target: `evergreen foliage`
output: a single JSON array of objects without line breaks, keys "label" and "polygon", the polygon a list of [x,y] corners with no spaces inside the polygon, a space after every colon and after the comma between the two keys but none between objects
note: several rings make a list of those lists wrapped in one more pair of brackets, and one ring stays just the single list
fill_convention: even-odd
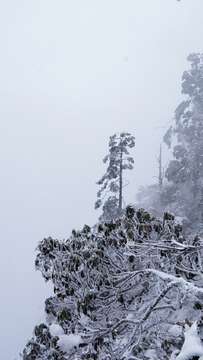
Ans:
[{"label": "evergreen foliage", "polygon": [[180,210],[189,220],[189,226],[193,225],[202,224],[203,220],[203,135],[203,54],[193,53],[188,56],[187,60],[191,62],[191,70],[183,72],[182,93],[188,96],[188,99],[182,102],[175,111],[175,125],[170,127],[164,137],[164,140],[170,148],[173,137],[176,136],[177,145],[174,146],[173,151],[174,160],[171,160],[165,173],[166,178],[172,185],[172,189]]},{"label": "evergreen foliage", "polygon": [[165,212],[162,219],[153,218],[143,208],[137,211],[129,205],[121,219],[99,222],[95,231],[85,224],[82,231],[73,231],[71,237],[67,240],[60,241],[49,238],[42,240],[37,247],[38,252],[35,263],[36,269],[40,270],[45,281],[53,281],[55,295],[49,298],[45,302],[46,324],[41,324],[35,327],[33,337],[27,344],[22,355],[23,360],[59,360],[112,359],[120,360],[150,359],[149,352],[153,352],[153,359],[169,359],[173,351],[176,355],[180,350],[184,340],[183,331],[177,338],[170,334],[171,327],[176,324],[182,329],[187,324],[191,325],[193,321],[197,319],[202,310],[203,286],[202,268],[203,240],[197,237],[189,241],[181,236],[181,226],[175,223],[173,214]]},{"label": "evergreen foliage", "polygon": [[[98,191],[97,195],[98,199],[95,204],[95,209],[98,209],[102,204],[101,196],[104,191],[106,192],[104,196],[105,197],[107,192],[111,192],[115,194],[114,196],[110,196],[104,204],[102,209],[103,213],[100,218],[100,220],[103,219],[108,220],[122,216],[123,212],[122,205],[122,191],[124,184],[123,171],[128,169],[132,171],[134,161],[132,157],[126,156],[130,154],[129,153],[128,148],[131,148],[135,146],[135,138],[131,134],[126,132],[121,133],[110,136],[109,147],[109,154],[104,157],[103,162],[108,164],[107,171],[97,183],[98,185],[102,185],[101,189]],[[118,198],[116,195],[118,192]]]},{"label": "evergreen foliage", "polygon": [[175,125],[171,125],[164,136],[164,141],[169,147],[173,147],[173,158],[169,163],[164,173],[164,180],[161,187],[157,185],[152,185],[140,188],[137,196],[138,206],[142,206],[159,217],[163,210],[171,211],[184,219],[184,231],[187,233],[203,233],[203,152],[203,58],[203,54],[199,54],[193,53],[188,56],[188,59],[191,63],[191,69],[183,72],[182,81],[182,93],[188,97],[177,108],[175,112]]}]

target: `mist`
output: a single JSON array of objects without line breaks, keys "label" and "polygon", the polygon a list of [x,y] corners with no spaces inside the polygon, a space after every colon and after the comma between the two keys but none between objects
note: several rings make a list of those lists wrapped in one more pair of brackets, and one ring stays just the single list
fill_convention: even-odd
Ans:
[{"label": "mist", "polygon": [[[133,170],[126,175],[130,183],[123,191],[126,204],[135,202],[135,196],[139,186],[156,182],[159,145],[176,108],[184,97],[181,93],[181,79],[183,71],[189,68],[187,57],[191,52],[201,52],[203,26],[202,19],[203,4],[201,0],[183,0],[179,2],[172,0],[119,0],[105,1],[82,0],[59,1],[45,0],[25,1],[2,0],[0,4],[0,58],[1,70],[0,93],[0,120],[1,207],[1,252],[0,256],[1,280],[1,325],[0,329],[1,347],[1,359],[10,360],[19,354],[32,334],[34,326],[44,320],[44,300],[54,292],[50,283],[45,284],[40,274],[35,272],[34,263],[36,254],[35,249],[39,241],[48,236],[60,239],[67,239],[72,229],[81,229],[84,224],[94,225],[102,211],[93,209],[98,187],[96,183],[106,170],[102,160],[108,152],[109,136],[124,131],[131,133],[136,139],[131,155],[135,162]],[[170,157],[167,146],[163,144],[163,155],[165,163]]]}]

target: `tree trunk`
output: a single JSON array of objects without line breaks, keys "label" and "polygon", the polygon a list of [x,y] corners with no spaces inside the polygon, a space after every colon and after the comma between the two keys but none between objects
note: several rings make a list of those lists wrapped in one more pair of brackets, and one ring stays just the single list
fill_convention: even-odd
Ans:
[{"label": "tree trunk", "polygon": [[120,160],[120,164],[119,179],[119,208],[121,211],[122,207],[122,148],[121,150]]},{"label": "tree trunk", "polygon": [[158,161],[159,167],[159,176],[158,180],[160,188],[162,187],[163,181],[162,166],[162,148],[160,143],[160,153]]}]

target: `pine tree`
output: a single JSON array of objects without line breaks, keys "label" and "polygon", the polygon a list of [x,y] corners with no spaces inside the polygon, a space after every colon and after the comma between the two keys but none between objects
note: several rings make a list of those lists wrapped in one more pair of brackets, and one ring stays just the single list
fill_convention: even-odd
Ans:
[{"label": "pine tree", "polygon": [[182,93],[188,96],[187,100],[183,101],[178,107],[175,112],[175,125],[170,127],[164,137],[164,140],[169,147],[171,146],[174,135],[178,144],[174,146],[173,151],[174,160],[171,160],[165,174],[166,178],[173,184],[173,192],[179,205],[180,210],[193,222],[196,218],[196,222],[203,223],[203,54],[198,54],[194,53],[189,55],[187,60],[191,62],[191,70],[183,72]]},{"label": "pine tree", "polygon": [[[104,191],[106,192],[104,196],[105,197],[107,192],[111,192],[115,194],[114,196],[110,196],[104,204],[103,209],[103,213],[100,219],[107,219],[116,218],[122,215],[123,211],[123,206],[122,202],[123,198],[123,187],[127,184],[124,184],[123,171],[127,169],[132,170],[134,161],[132,157],[126,156],[130,154],[129,153],[128,148],[133,148],[135,145],[135,138],[130,134],[126,132],[121,133],[110,136],[109,147],[109,154],[104,157],[103,162],[105,163],[109,162],[106,173],[102,177],[97,183],[99,185],[103,185],[97,194],[98,199],[95,204],[95,209],[98,209],[102,204],[101,196]],[[118,198],[116,195],[118,192]]]}]

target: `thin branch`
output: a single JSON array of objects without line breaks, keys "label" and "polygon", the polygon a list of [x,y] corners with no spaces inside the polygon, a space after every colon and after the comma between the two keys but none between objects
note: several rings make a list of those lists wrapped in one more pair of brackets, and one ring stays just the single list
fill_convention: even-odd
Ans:
[{"label": "thin branch", "polygon": [[132,336],[131,337],[130,341],[125,345],[123,349],[120,353],[122,355],[131,347],[135,348],[138,345],[134,343],[136,336],[137,331],[148,318],[153,310],[156,306],[164,297],[167,293],[168,291],[172,289],[172,287],[176,285],[174,282],[171,282],[160,294],[156,299],[152,305],[150,305],[146,312],[135,329]]}]

